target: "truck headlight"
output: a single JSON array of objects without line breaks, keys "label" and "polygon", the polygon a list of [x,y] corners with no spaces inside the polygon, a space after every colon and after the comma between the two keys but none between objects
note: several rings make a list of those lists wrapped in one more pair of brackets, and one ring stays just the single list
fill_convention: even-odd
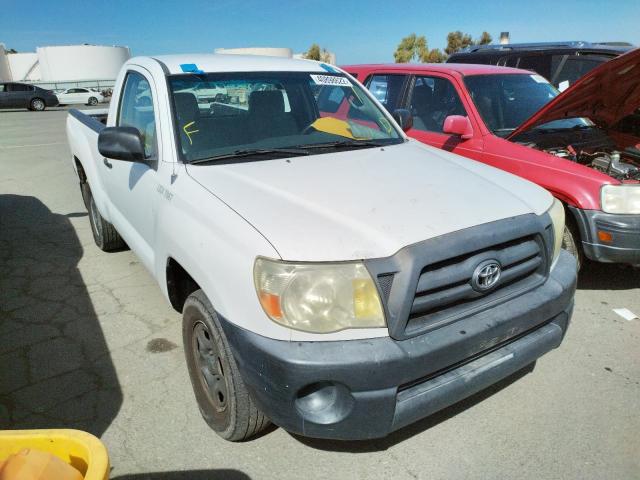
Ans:
[{"label": "truck headlight", "polygon": [[329,263],[297,263],[278,261],[260,257],[254,263],[254,281],[260,304],[271,320],[289,328],[316,333],[328,333],[350,328],[386,327],[386,324],[378,291],[368,271],[361,262]]},{"label": "truck headlight", "polygon": [[640,214],[640,185],[636,184],[630,184],[626,185],[606,185],[601,188],[601,203],[602,209],[605,213],[618,214]]},{"label": "truck headlight", "polygon": [[559,257],[562,245],[564,235],[565,223],[565,213],[563,205],[558,199],[554,198],[554,202],[548,212],[551,218],[553,224],[554,238],[554,246],[552,260],[552,268],[554,267]]}]

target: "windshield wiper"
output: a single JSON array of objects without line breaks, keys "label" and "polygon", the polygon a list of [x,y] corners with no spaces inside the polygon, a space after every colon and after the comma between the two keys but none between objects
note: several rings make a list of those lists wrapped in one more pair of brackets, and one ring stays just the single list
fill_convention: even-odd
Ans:
[{"label": "windshield wiper", "polygon": [[309,152],[300,148],[273,148],[271,149],[241,149],[228,153],[200,159],[197,159],[189,162],[189,164],[199,164],[219,161],[228,159],[275,154],[303,156],[309,155]]},{"label": "windshield wiper", "polygon": [[559,133],[573,131],[588,130],[593,128],[592,126],[584,125],[576,125],[572,127],[560,128],[562,127],[550,128],[539,127],[533,129],[536,133],[549,134]]},{"label": "windshield wiper", "polygon": [[364,140],[360,141],[354,140],[342,140],[338,141],[323,143],[302,145],[298,145],[294,148],[298,148],[307,150],[329,148],[344,148],[379,147],[389,145],[385,142],[378,142],[370,140]]}]

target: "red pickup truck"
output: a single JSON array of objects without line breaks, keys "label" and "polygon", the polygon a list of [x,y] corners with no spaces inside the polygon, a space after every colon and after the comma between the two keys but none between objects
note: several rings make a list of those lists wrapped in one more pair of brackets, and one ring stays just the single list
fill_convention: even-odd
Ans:
[{"label": "red pickup truck", "polygon": [[614,130],[616,125],[640,107],[640,48],[605,63],[592,71],[561,94],[541,76],[526,70],[484,65],[456,64],[402,64],[345,66],[341,68],[359,79],[398,120],[409,136],[429,145],[459,154],[516,174],[544,187],[564,203],[568,211],[564,242],[565,248],[573,253],[580,264],[585,256],[590,260],[640,265],[640,138]]}]

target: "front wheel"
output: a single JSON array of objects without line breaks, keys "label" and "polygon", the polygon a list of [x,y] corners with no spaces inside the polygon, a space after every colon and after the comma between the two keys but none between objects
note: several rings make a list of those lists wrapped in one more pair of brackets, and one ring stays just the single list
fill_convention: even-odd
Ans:
[{"label": "front wheel", "polygon": [[244,383],[214,309],[202,290],[197,290],[188,297],[183,308],[183,342],[190,379],[200,411],[207,424],[223,438],[230,441],[240,441],[248,439],[266,428],[270,423],[266,416],[257,408],[250,396]]},{"label": "front wheel", "polygon": [[35,98],[31,100],[29,108],[33,111],[41,111],[45,110],[46,106],[45,102],[41,99],[39,98]]},{"label": "front wheel", "polygon": [[97,105],[98,103],[98,99],[95,97],[90,97],[88,100],[88,105],[93,106]]},{"label": "front wheel", "polygon": [[563,237],[562,248],[564,249],[573,255],[576,261],[577,265],[577,269],[579,272],[584,262],[584,254],[581,247],[580,243],[580,238],[574,225],[568,222],[565,226]]}]

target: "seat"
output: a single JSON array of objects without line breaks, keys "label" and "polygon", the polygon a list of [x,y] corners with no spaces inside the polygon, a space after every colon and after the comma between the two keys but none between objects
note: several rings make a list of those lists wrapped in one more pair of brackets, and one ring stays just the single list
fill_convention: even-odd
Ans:
[{"label": "seat", "polygon": [[252,140],[256,141],[264,138],[294,135],[300,131],[294,118],[284,110],[284,99],[282,91],[276,90],[270,90],[268,91],[255,91],[250,94],[249,99],[249,124]]},{"label": "seat", "polygon": [[184,155],[196,149],[199,142],[199,129],[200,112],[196,97],[193,93],[187,92],[178,92],[174,94],[174,99],[176,111],[177,125],[181,139],[181,143]]},{"label": "seat", "polygon": [[427,85],[423,85],[414,87],[412,102],[412,113],[414,117],[414,128],[425,131],[439,131],[437,123],[433,120],[433,90]]},{"label": "seat", "polygon": [[473,98],[479,111],[484,120],[485,123],[490,130],[494,130],[499,127],[494,107],[493,102],[490,96],[481,94]]},{"label": "seat", "polygon": [[174,94],[174,99],[176,110],[176,115],[180,123],[185,124],[199,119],[200,113],[196,97],[193,93],[187,92],[178,92]]}]

